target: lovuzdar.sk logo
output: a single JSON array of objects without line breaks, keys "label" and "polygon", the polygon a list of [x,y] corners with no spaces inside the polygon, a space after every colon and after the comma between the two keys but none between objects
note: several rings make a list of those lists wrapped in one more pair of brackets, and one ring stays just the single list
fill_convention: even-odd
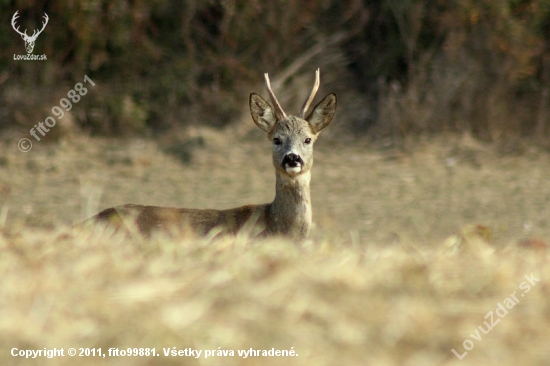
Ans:
[{"label": "lovuzdar.sk logo", "polygon": [[14,60],[46,60],[47,58],[45,54],[41,55],[36,55],[32,54],[35,44],[37,38],[43,31],[48,23],[49,19],[48,15],[44,12],[44,22],[42,22],[42,28],[38,31],[35,29],[30,37],[27,33],[27,29],[23,32],[19,31],[19,26],[16,25],[16,21],[19,16],[17,10],[12,18],[11,23],[14,30],[21,36],[24,41],[27,54],[25,55],[18,55],[14,54]]}]

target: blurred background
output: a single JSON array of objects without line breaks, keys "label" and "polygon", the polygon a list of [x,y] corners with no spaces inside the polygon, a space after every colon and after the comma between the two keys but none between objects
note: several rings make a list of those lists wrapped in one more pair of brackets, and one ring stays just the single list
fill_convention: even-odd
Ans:
[{"label": "blurred background", "polygon": [[[338,128],[341,133],[396,141],[410,134],[447,131],[468,132],[480,140],[491,141],[534,136],[544,144],[550,119],[550,0],[281,0],[266,2],[257,0],[117,1],[20,1],[0,1],[0,133],[13,129],[27,131],[38,121],[43,120],[64,94],[87,74],[100,86],[100,92],[89,93],[48,138],[55,138],[66,130],[77,129],[93,135],[122,136],[157,136],[195,124],[223,127],[248,117],[248,96],[251,91],[263,92],[262,74],[269,71],[285,110],[295,114],[310,89],[315,68],[322,68],[322,93],[335,92],[339,95]],[[16,10],[21,29],[39,29],[45,12],[49,17],[49,24],[37,40],[33,54],[47,54],[47,61],[13,61],[13,54],[25,54],[23,42],[9,24]]]},{"label": "blurred background", "polygon": [[[263,1],[256,0],[118,1],[0,1],[0,223],[50,227],[75,224],[105,208],[128,203],[164,206],[225,209],[246,204],[270,202],[274,194],[270,146],[249,115],[248,100],[251,91],[265,96],[263,73],[269,72],[275,92],[287,113],[296,115],[313,84],[315,68],[321,68],[321,86],[317,100],[334,91],[338,96],[337,115],[316,144],[312,191],[315,222],[324,229],[389,242],[416,239],[443,239],[471,224],[491,227],[495,237],[508,239],[550,235],[550,138],[550,0],[369,0]],[[29,135],[30,128],[47,117],[86,74],[96,85],[85,84],[89,90],[39,142]],[[12,29],[11,20],[17,10],[19,29],[40,30],[45,12],[50,20],[38,38],[32,54],[47,56],[47,61],[14,61],[14,55],[26,55],[23,39]],[[30,138],[34,147],[26,154],[15,147],[22,137]]]}]

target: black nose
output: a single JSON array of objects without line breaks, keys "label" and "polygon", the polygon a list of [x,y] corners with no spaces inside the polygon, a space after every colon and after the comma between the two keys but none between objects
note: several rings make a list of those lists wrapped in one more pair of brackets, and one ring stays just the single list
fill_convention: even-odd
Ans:
[{"label": "black nose", "polygon": [[283,163],[282,161],[283,166],[286,165],[288,165],[290,167],[296,167],[299,165],[303,165],[303,161],[299,155],[293,153],[289,153],[291,154],[287,154],[283,159]]}]

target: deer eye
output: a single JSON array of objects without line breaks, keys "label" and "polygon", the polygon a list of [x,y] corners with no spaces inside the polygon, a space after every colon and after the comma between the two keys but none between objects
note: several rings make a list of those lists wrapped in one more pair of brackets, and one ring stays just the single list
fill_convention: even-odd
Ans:
[{"label": "deer eye", "polygon": [[311,138],[306,138],[304,142],[306,143],[304,144],[310,144],[311,142]]},{"label": "deer eye", "polygon": [[282,142],[281,141],[279,138],[274,138],[273,141],[274,144],[277,145],[281,145]]}]

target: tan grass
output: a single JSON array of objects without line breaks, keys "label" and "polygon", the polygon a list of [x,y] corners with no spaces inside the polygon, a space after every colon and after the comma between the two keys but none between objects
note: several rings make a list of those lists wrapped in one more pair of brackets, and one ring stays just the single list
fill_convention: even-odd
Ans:
[{"label": "tan grass", "polygon": [[[251,241],[243,237],[209,241],[179,241],[162,238],[126,240],[120,237],[94,237],[82,232],[28,229],[20,233],[4,232],[0,238],[0,276],[2,283],[0,302],[0,363],[8,365],[133,365],[137,364],[272,365],[543,365],[550,357],[548,342],[550,322],[548,253],[510,246],[489,252],[467,245],[465,235],[461,244],[421,245],[380,245],[373,242],[346,243],[319,240],[299,245],[281,240]],[[12,347],[24,349],[63,348],[102,348],[155,347],[161,356],[153,358],[106,358],[99,361],[92,357],[26,360],[9,356]],[[454,356],[451,349],[464,353],[463,342],[484,322],[484,316],[514,291],[521,301],[486,335],[480,332],[482,338],[461,362]],[[235,350],[236,356],[193,359],[163,356],[162,347]],[[237,349],[288,349],[296,350],[298,357],[237,357]],[[523,298],[519,286],[531,272],[540,280]]]},{"label": "tan grass", "polygon": [[[550,186],[547,179],[550,175],[550,155],[538,148],[520,143],[500,146],[480,144],[469,137],[442,136],[437,138],[408,140],[403,148],[375,149],[367,143],[343,141],[329,131],[316,143],[312,182],[313,219],[319,229],[354,236],[358,239],[388,243],[410,240],[441,241],[467,224],[483,224],[492,228],[495,239],[505,242],[519,240],[528,235],[550,239]],[[4,163],[0,165],[0,206],[8,208],[7,226],[26,225],[44,228],[75,224],[105,208],[127,203],[198,208],[226,208],[270,202],[274,196],[274,174],[271,162],[271,147],[263,134],[247,119],[245,128],[229,129],[225,131],[198,129],[188,132],[190,138],[202,138],[204,146],[193,149],[191,162],[183,165],[174,156],[164,154],[162,145],[146,140],[115,140],[81,137],[55,144],[36,143],[30,153],[24,154],[15,148],[14,142],[0,142],[0,153]]]},{"label": "tan grass", "polygon": [[[550,207],[549,158],[546,152],[520,143],[507,149],[480,144],[467,137],[408,141],[403,150],[374,148],[362,142],[344,144],[328,134],[317,144],[312,186],[314,220],[318,224],[311,241],[300,245],[280,240],[252,241],[242,237],[219,240],[129,239],[93,236],[66,228],[88,212],[123,203],[225,208],[248,203],[265,203],[273,198],[274,184],[268,144],[254,130],[192,131],[191,137],[202,136],[206,147],[195,150],[191,164],[181,164],[150,141],[92,139],[81,137],[51,145],[38,143],[25,156],[10,143],[2,141],[0,181],[0,365],[14,365],[163,365],[167,364],[238,365],[545,365],[550,357],[548,342],[550,323],[548,249]],[[26,360],[9,356],[12,349],[70,348],[155,347],[161,356],[153,358],[69,358]],[[291,349],[300,356],[291,358],[237,357],[199,359],[163,357],[162,347],[205,349]],[[531,272],[540,280],[496,326],[478,342],[469,336],[485,321],[485,315],[514,292]],[[462,353],[465,339],[473,340],[474,347],[461,362],[450,350]]]}]

